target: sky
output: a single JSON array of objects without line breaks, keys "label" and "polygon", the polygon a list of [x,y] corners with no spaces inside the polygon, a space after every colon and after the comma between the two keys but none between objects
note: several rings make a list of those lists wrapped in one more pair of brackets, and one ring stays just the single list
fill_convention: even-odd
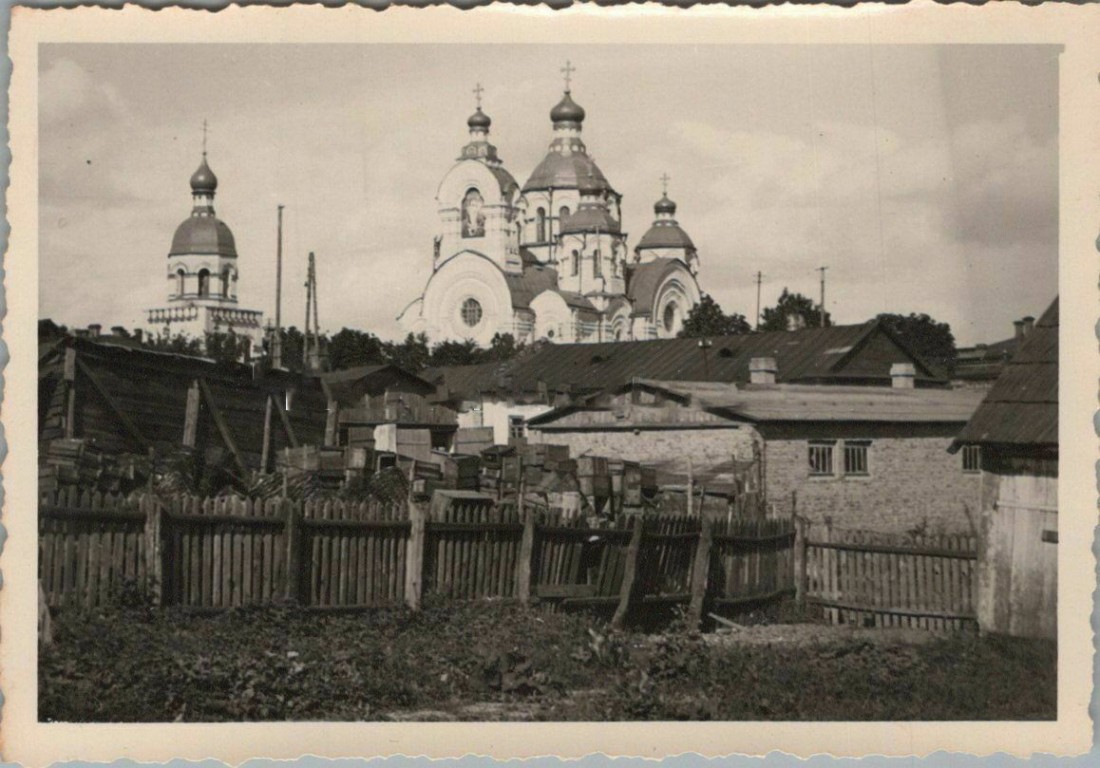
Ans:
[{"label": "sky", "polygon": [[574,65],[572,97],[588,111],[582,135],[594,160],[623,198],[624,227],[631,248],[650,225],[665,172],[680,222],[700,250],[700,286],[728,311],[755,316],[757,271],[765,308],[786,288],[818,298],[820,266],[827,266],[826,304],[836,323],[859,323],[881,312],[923,312],[950,324],[960,346],[1008,338],[1015,318],[1040,315],[1058,291],[1058,49],[1051,46],[892,46],[84,44],[46,44],[39,50],[40,315],[68,325],[142,326],[145,311],[167,300],[166,258],[173,232],[191,211],[189,180],[201,157],[204,118],[209,122],[208,159],[219,180],[215,209],[236,235],[240,306],[274,313],[277,204],[284,204],[284,319],[302,326],[308,251],[317,253],[321,327],[333,331],[347,326],[394,339],[405,335],[396,318],[428,282],[438,221],[434,193],[465,142],[475,83],[484,85],[483,108],[493,118],[490,140],[521,185],[544,155],[551,137],[550,108],[561,98],[564,61]]}]

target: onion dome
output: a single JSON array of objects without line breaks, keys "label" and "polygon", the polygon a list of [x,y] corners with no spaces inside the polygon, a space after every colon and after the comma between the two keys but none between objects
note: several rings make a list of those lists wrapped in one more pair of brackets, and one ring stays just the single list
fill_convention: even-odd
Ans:
[{"label": "onion dome", "polygon": [[665,214],[670,216],[676,214],[676,203],[667,197],[667,193],[665,193],[660,200],[658,200],[654,207],[654,210],[657,215]]},{"label": "onion dome", "polygon": [[226,224],[212,215],[193,215],[179,225],[173,237],[169,257],[192,255],[207,255],[237,258],[234,235]]},{"label": "onion dome", "polygon": [[204,194],[213,195],[217,188],[218,181],[216,176],[209,166],[204,153],[202,161],[199,167],[191,177],[190,182],[191,187],[194,194]]},{"label": "onion dome", "polygon": [[585,110],[579,105],[574,102],[569,91],[565,91],[564,95],[560,102],[551,110],[550,116],[552,121],[556,124],[565,122],[582,123],[585,118]]},{"label": "onion dome", "polygon": [[467,123],[468,127],[472,130],[477,129],[487,131],[491,125],[491,118],[483,112],[480,106],[478,106],[476,112],[468,118]]}]

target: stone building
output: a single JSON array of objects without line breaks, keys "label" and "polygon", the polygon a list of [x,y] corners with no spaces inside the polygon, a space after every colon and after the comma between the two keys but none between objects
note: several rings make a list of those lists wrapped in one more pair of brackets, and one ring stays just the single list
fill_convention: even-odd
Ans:
[{"label": "stone building", "polygon": [[246,340],[246,358],[261,352],[263,333],[263,312],[239,307],[237,293],[239,275],[237,246],[230,228],[215,215],[214,202],[218,180],[208,163],[204,149],[201,163],[190,179],[193,202],[192,214],[177,227],[169,250],[167,262],[167,301],[164,307],[147,310],[147,321],[151,334],[181,334],[200,339],[211,333],[232,333]]},{"label": "stone building", "polygon": [[980,472],[968,457],[948,454],[953,438],[977,407],[982,394],[969,390],[913,389],[911,367],[896,365],[894,387],[819,386],[775,383],[771,361],[760,361],[754,381],[744,385],[638,380],[588,404],[561,407],[529,421],[529,441],[568,445],[572,455],[603,455],[636,461],[657,468],[659,481],[678,485],[690,471],[696,486],[732,496],[745,493],[761,494],[771,516],[786,516],[795,511],[815,523],[831,522],[835,527],[894,532],[925,530],[946,532],[971,531],[977,520]]},{"label": "stone building", "polygon": [[567,82],[566,93],[550,113],[553,134],[547,153],[522,186],[506,169],[489,137],[491,121],[479,105],[467,122],[470,138],[437,190],[439,229],[435,238],[431,276],[421,296],[407,307],[399,318],[409,331],[426,333],[433,341],[471,339],[487,346],[496,334],[511,334],[517,341],[590,342],[674,338],[701,295],[696,279],[700,260],[693,242],[675,219],[676,206],[665,193],[655,206],[655,222],[630,254],[622,224],[622,197],[589,155],[581,134],[586,112],[573,99]]}]

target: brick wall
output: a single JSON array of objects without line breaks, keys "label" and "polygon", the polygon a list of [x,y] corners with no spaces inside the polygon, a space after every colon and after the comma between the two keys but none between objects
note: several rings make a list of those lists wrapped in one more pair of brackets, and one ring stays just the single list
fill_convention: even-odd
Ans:
[{"label": "brick wall", "polygon": [[750,428],[723,428],[709,429],[690,428],[686,429],[645,429],[633,430],[549,431],[529,430],[530,442],[569,445],[571,457],[586,454],[656,464],[690,456],[697,469],[733,459],[751,460],[753,432]]},{"label": "brick wall", "polygon": [[[921,436],[917,437],[881,437],[872,439],[868,454],[869,475],[861,477],[811,477],[808,458],[809,441],[805,439],[769,439],[766,450],[766,484],[769,502],[779,514],[790,514],[792,491],[797,492],[798,513],[817,523],[830,516],[835,527],[901,532],[925,524],[930,532],[961,532],[970,530],[970,518],[978,525],[980,509],[981,474],[963,472],[961,453],[948,454],[951,437]],[[843,469],[842,441],[838,441],[834,452],[834,470]]]}]

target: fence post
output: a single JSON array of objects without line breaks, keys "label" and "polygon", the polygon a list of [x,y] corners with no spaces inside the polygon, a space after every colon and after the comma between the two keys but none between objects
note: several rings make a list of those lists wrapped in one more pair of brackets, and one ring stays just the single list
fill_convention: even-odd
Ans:
[{"label": "fence post", "polygon": [[299,503],[283,498],[282,503],[284,514],[286,547],[287,545],[285,595],[287,599],[296,602],[301,599],[301,577],[302,573],[301,554],[302,550],[301,541],[301,529],[300,520],[301,510]]},{"label": "fence post", "polygon": [[795,547],[794,558],[796,597],[796,604],[800,610],[804,610],[806,601],[808,586],[807,555],[808,556],[806,523],[804,519],[794,516],[795,532]]},{"label": "fence post", "polygon": [[533,511],[524,511],[522,505],[520,507],[524,525],[516,571],[516,591],[517,597],[522,604],[530,604],[531,596],[532,564],[534,553],[534,544],[536,525],[535,515]]},{"label": "fence post", "polygon": [[710,557],[710,550],[712,542],[712,526],[709,520],[703,519],[692,566],[691,581],[691,596],[687,620],[690,628],[694,629],[700,626],[709,579]]},{"label": "fence post", "polygon": [[426,512],[410,500],[408,504],[410,524],[410,533],[407,543],[405,563],[406,568],[405,579],[405,601],[407,606],[414,611],[419,610],[421,603],[423,580],[424,553],[426,526]]},{"label": "fence post", "polygon": [[621,628],[626,618],[636,589],[637,579],[637,568],[645,519],[643,515],[637,515],[634,520],[634,526],[625,559],[623,580],[621,585],[619,601],[611,622],[612,628]]},{"label": "fence post", "polygon": [[164,549],[162,543],[163,511],[158,499],[150,493],[142,495],[141,504],[145,513],[144,540],[146,571],[146,589],[156,606],[163,606],[163,581],[165,569],[164,562]]}]

